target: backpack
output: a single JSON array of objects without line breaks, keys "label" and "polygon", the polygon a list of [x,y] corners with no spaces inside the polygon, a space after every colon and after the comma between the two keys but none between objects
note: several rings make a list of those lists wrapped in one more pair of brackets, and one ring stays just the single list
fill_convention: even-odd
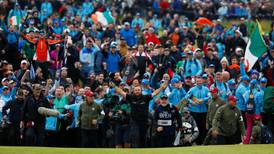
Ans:
[{"label": "backpack", "polygon": [[[227,90],[227,86],[225,82],[223,82],[226,92]],[[215,86],[217,89],[216,81],[214,84],[214,88]]]},{"label": "backpack", "polygon": [[265,126],[261,126],[261,144],[272,144],[273,142],[273,135],[269,127]]}]

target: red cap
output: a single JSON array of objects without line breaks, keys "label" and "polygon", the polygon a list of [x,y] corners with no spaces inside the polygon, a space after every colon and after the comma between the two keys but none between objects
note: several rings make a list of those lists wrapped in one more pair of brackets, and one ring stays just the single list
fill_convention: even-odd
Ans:
[{"label": "red cap", "polygon": [[86,97],[93,97],[94,95],[92,91],[86,91],[85,94]]},{"label": "red cap", "polygon": [[237,101],[237,98],[234,96],[229,96],[228,99],[228,101]]},{"label": "red cap", "polygon": [[215,87],[209,91],[212,93],[218,93],[218,89],[219,88]]},{"label": "red cap", "polygon": [[260,120],[262,118],[261,115],[255,115],[254,118],[256,120]]}]

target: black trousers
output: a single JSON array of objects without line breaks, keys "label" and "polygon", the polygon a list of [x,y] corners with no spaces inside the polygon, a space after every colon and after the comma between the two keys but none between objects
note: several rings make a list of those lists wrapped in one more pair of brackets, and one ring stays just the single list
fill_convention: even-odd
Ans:
[{"label": "black trousers", "polygon": [[226,136],[218,135],[217,140],[217,144],[220,145],[224,145],[237,144],[237,140],[236,142],[237,138],[237,135],[236,134],[231,136]]},{"label": "black trousers", "polygon": [[155,137],[156,140],[155,141],[156,147],[173,147],[173,145],[175,138],[175,134],[171,135],[164,135],[160,133],[157,133]]},{"label": "black trousers", "polygon": [[146,146],[145,142],[146,144],[147,130],[147,122],[145,121],[137,121],[131,120],[130,125],[130,133],[131,147],[136,148],[143,148]]},{"label": "black trousers", "polygon": [[191,114],[195,120],[197,124],[197,126],[199,130],[199,135],[197,139],[196,138],[196,143],[199,145],[203,144],[203,142],[206,136],[206,117],[207,113],[203,113],[191,112]]},{"label": "black trousers", "polygon": [[84,147],[90,147],[94,148],[97,147],[98,143],[97,145],[97,138],[98,130],[96,129],[81,129],[81,146]]},{"label": "black trousers", "polygon": [[11,124],[9,129],[8,132],[9,130],[8,135],[8,144],[13,146],[17,146],[21,144],[20,133],[20,125],[18,124]]}]

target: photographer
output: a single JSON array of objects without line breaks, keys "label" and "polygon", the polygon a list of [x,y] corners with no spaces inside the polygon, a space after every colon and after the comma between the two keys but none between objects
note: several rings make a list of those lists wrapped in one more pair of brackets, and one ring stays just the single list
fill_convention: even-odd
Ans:
[{"label": "photographer", "polygon": [[[130,112],[131,110],[129,105],[127,101],[123,100],[122,100],[118,103],[120,104],[115,105],[111,112],[109,113],[110,119],[114,124],[114,128],[115,146],[117,148],[130,148],[130,136],[129,138],[130,130],[130,124],[129,126],[130,120]],[[129,93],[129,89],[127,88],[122,89],[127,93]]]},{"label": "photographer", "polygon": [[180,139],[180,145],[185,146],[192,146],[195,141],[197,138],[199,134],[199,130],[198,128],[195,120],[190,114],[189,108],[185,107],[183,111],[182,124],[182,133]]}]

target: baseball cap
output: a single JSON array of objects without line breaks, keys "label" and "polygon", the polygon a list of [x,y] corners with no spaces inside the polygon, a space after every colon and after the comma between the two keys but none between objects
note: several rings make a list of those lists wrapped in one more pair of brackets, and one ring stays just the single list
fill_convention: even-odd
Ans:
[{"label": "baseball cap", "polygon": [[129,26],[131,24],[129,22],[125,22],[124,25]]},{"label": "baseball cap", "polygon": [[3,86],[2,90],[10,89],[8,87],[8,86]]},{"label": "baseball cap", "polygon": [[112,48],[116,48],[117,47],[117,43],[115,42],[111,42],[110,47]]},{"label": "baseball cap", "polygon": [[167,100],[168,96],[165,94],[164,94],[160,97],[161,99],[166,98]]},{"label": "baseball cap", "polygon": [[193,53],[190,49],[187,53],[189,55],[193,55]]},{"label": "baseball cap", "polygon": [[61,68],[62,72],[63,70],[67,70],[69,68],[65,67],[63,67]]},{"label": "baseball cap", "polygon": [[207,75],[206,73],[202,75],[202,79],[203,78],[207,79],[208,77],[208,73]]},{"label": "baseball cap", "polygon": [[186,54],[183,52],[181,52],[181,57],[184,58],[186,57]]},{"label": "baseball cap", "polygon": [[22,59],[21,64],[27,64],[28,63],[27,60],[23,60]]},{"label": "baseball cap", "polygon": [[257,84],[257,80],[256,79],[252,79],[250,82],[251,85],[256,85]]},{"label": "baseball cap", "polygon": [[148,44],[149,46],[153,46],[155,44],[153,42],[149,42]]},{"label": "baseball cap", "polygon": [[261,120],[262,116],[261,118],[261,115],[255,115],[254,118],[254,120]]},{"label": "baseball cap", "polygon": [[190,113],[189,108],[188,107],[184,107],[183,110],[184,113]]},{"label": "baseball cap", "polygon": [[267,79],[264,77],[263,76],[260,80],[260,83],[267,83]]},{"label": "baseball cap", "polygon": [[241,79],[241,81],[248,81],[249,83],[250,79],[248,76],[242,76]]},{"label": "baseball cap", "polygon": [[179,83],[180,80],[178,78],[174,78],[171,80],[171,84],[178,83]]},{"label": "baseball cap", "polygon": [[234,96],[232,95],[228,97],[228,101],[237,101],[237,98]]},{"label": "baseball cap", "polygon": [[236,83],[234,79],[230,79],[227,83],[229,84],[227,85],[235,85]]},{"label": "baseball cap", "polygon": [[142,81],[142,85],[148,85],[149,83],[150,82],[146,79],[143,79]]},{"label": "baseball cap", "polygon": [[215,67],[215,65],[214,64],[210,64],[209,67]]},{"label": "baseball cap", "polygon": [[144,75],[144,78],[150,78],[150,75],[147,71]]},{"label": "baseball cap", "polygon": [[8,78],[4,78],[3,77],[2,82],[9,81],[9,79]]},{"label": "baseball cap", "polygon": [[9,83],[10,84],[16,83],[15,82],[14,80],[10,80]]},{"label": "baseball cap", "polygon": [[127,85],[126,82],[120,82],[119,86],[120,85]]},{"label": "baseball cap", "polygon": [[251,75],[255,74],[258,75],[259,75],[259,73],[256,69],[252,69],[254,70],[251,70]]},{"label": "baseball cap", "polygon": [[215,87],[211,89],[210,92],[213,93],[218,93],[218,89],[219,88]]},{"label": "baseball cap", "polygon": [[85,94],[86,97],[93,97],[94,95],[92,91],[86,91]]},{"label": "baseball cap", "polygon": [[47,96],[47,99],[55,99],[55,96],[50,94]]}]

